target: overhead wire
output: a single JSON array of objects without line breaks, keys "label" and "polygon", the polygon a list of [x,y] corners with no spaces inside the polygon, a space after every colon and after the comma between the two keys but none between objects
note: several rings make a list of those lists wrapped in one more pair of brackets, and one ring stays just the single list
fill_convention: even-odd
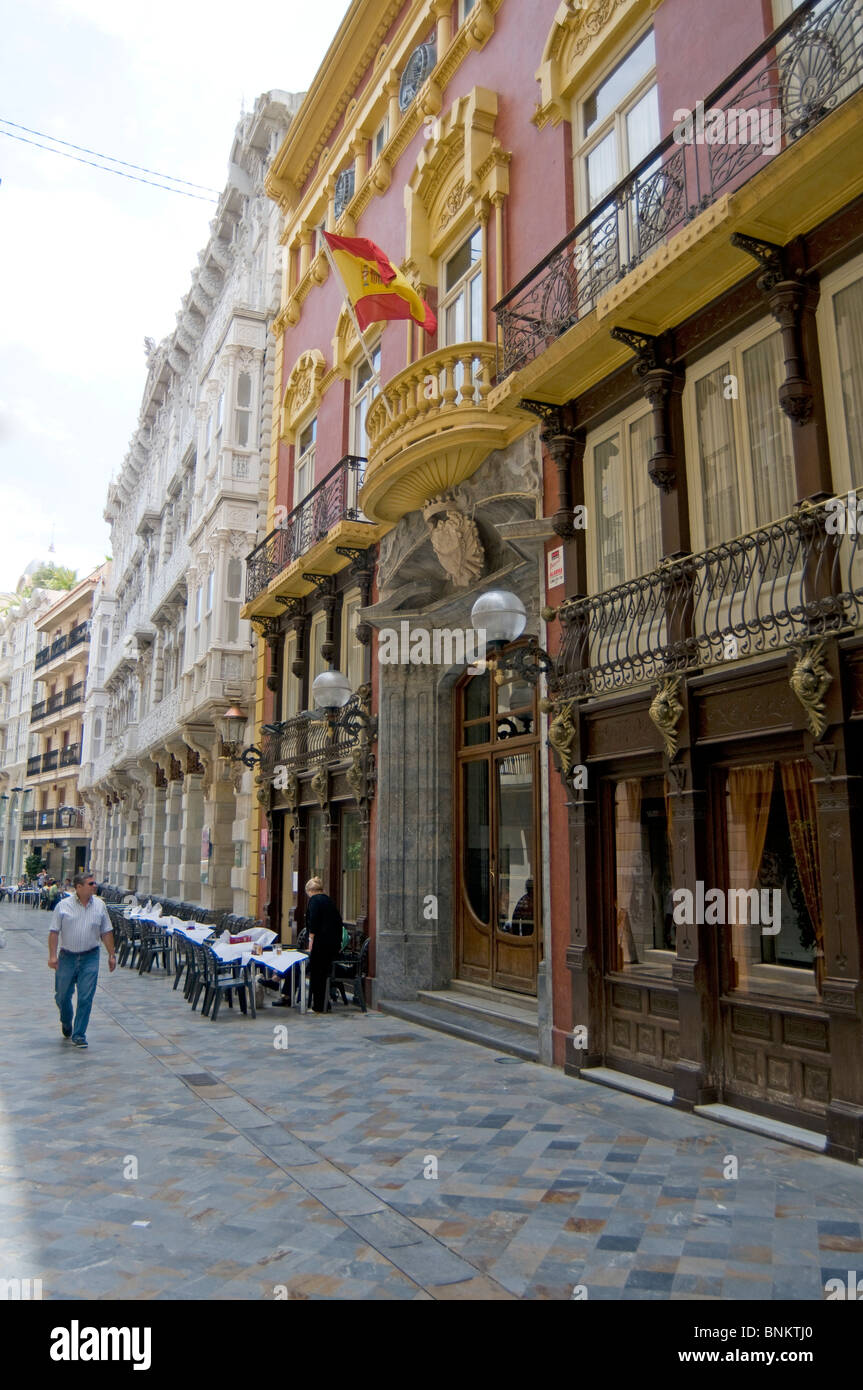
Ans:
[{"label": "overhead wire", "polygon": [[[91,167],[171,192],[203,201],[218,202],[217,191],[206,186],[170,176],[110,156],[52,137],[0,117],[0,134],[38,148],[73,160]],[[53,144],[42,144],[38,141],[2,128],[3,124],[13,126],[15,130],[26,130],[29,134],[39,136],[40,140],[52,140]],[[67,151],[76,150],[95,155],[97,160],[105,160],[121,165],[125,168],[112,168],[109,163],[99,163]],[[52,148],[54,143],[67,146],[69,150]],[[126,169],[138,169],[140,174],[127,173]],[[154,174],[154,178],[140,177],[142,173]],[[195,188],[207,191],[199,193],[188,191]],[[187,187],[172,187],[174,183],[187,185]],[[170,182],[155,182],[158,178]]]}]

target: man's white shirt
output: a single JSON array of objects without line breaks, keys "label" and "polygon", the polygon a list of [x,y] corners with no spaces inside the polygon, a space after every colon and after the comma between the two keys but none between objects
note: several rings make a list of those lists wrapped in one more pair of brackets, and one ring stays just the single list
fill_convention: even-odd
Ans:
[{"label": "man's white shirt", "polygon": [[99,946],[102,936],[114,930],[105,903],[95,894],[85,907],[74,891],[71,896],[60,900],[54,909],[49,931],[59,933],[59,945],[61,949],[76,952],[87,951]]}]

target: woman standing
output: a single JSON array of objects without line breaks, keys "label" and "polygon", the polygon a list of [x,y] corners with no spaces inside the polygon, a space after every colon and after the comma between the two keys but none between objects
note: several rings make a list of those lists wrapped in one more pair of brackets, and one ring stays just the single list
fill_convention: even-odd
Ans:
[{"label": "woman standing", "polygon": [[333,962],[341,951],[343,923],[339,909],[324,891],[321,879],[316,876],[307,882],[305,889],[308,901],[306,916],[306,924],[309,935],[310,979],[313,1013],[324,1013],[327,1006],[327,982],[331,973]]}]

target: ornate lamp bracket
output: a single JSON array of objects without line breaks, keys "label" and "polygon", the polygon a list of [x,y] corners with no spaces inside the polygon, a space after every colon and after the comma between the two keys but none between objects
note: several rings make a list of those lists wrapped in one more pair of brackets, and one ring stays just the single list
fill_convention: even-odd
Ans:
[{"label": "ornate lamp bracket", "polygon": [[671,445],[671,430],[668,406],[675,380],[673,360],[669,354],[667,337],[649,335],[625,328],[613,327],[610,331],[611,337],[627,346],[637,359],[633,372],[642,382],[644,396],[652,408],[654,449],[648,461],[648,472],[653,483],[664,493],[670,493],[677,485],[677,457]]}]

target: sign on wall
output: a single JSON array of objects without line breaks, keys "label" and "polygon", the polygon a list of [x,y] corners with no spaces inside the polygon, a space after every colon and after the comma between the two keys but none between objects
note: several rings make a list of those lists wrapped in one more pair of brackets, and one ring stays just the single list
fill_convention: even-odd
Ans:
[{"label": "sign on wall", "polygon": [[564,546],[558,546],[548,552],[547,557],[547,585],[549,589],[563,585],[565,581],[564,564]]}]

